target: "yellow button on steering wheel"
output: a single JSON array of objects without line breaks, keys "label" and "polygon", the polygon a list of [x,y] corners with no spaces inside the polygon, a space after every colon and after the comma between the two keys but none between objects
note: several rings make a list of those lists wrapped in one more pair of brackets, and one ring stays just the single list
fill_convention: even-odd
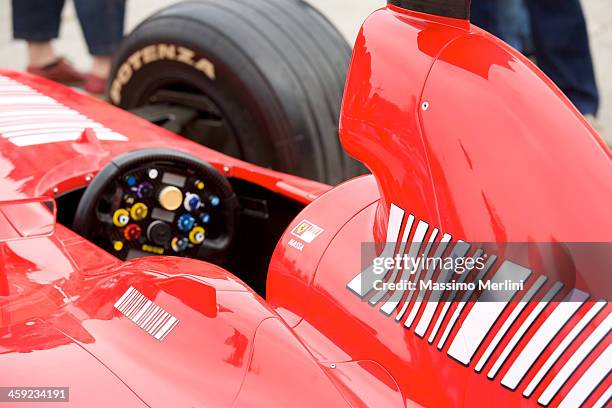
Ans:
[{"label": "yellow button on steering wheel", "polygon": [[200,244],[204,241],[205,237],[205,229],[199,226],[195,226],[190,232],[189,235],[189,239],[192,244],[196,244],[196,245]]},{"label": "yellow button on steering wheel", "polygon": [[123,227],[129,223],[130,219],[130,215],[127,210],[123,209],[119,209],[114,212],[112,219],[113,219],[113,221],[114,225],[118,227]]},{"label": "yellow button on steering wheel", "polygon": [[147,217],[148,212],[148,208],[145,203],[140,203],[140,202],[133,205],[130,211],[131,216],[135,221],[139,221]]}]

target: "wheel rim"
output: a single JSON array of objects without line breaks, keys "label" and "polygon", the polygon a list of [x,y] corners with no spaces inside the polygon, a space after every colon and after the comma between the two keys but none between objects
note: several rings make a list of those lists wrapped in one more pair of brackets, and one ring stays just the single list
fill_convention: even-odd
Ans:
[{"label": "wheel rim", "polygon": [[144,92],[139,99],[129,111],[139,117],[212,149],[240,159],[244,159],[244,153],[233,127],[229,120],[217,103],[202,91],[180,82],[166,84],[162,87],[157,86]]}]

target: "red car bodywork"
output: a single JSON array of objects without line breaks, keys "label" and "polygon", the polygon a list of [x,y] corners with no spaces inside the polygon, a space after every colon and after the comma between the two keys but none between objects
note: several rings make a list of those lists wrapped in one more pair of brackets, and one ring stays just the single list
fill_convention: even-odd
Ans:
[{"label": "red car bodywork", "polygon": [[[611,242],[612,221],[607,198],[612,197],[611,154],[567,99],[528,61],[504,44],[462,20],[428,16],[390,6],[373,13],[364,24],[356,43],[344,98],[340,133],[345,150],[368,166],[374,175],[358,178],[333,188],[238,161],[197,145],[117,109],[56,84],[24,74],[0,72],[0,76],[24,84],[126,137],[112,142],[86,139],[17,147],[9,138],[0,138],[0,198],[4,200],[59,194],[84,186],[113,156],[144,147],[179,149],[207,161],[229,177],[247,180],[307,205],[280,239],[268,268],[266,302],[226,270],[204,262],[170,257],[152,257],[123,262],[59,224],[52,236],[0,243],[0,276],[8,293],[0,297],[0,378],[3,386],[70,386],[70,402],[76,406],[258,406],[267,405],[290,406],[532,406],[583,343],[610,317],[607,304],[569,345],[529,397],[522,396],[527,384],[594,302],[606,294],[611,253],[602,253],[600,276],[574,268],[574,287],[592,295],[550,342],[517,387],[509,389],[499,382],[560,303],[552,301],[528,328],[495,377],[489,380],[486,373],[538,302],[529,303],[480,371],[473,369],[513,309],[505,308],[466,365],[447,355],[476,303],[468,302],[454,326],[448,322],[460,303],[435,306],[423,336],[394,319],[380,312],[381,303],[369,304],[346,287],[362,269],[362,242],[384,243],[394,220],[390,213],[394,205],[426,226],[467,242]],[[132,286],[181,320],[176,329],[161,342],[143,332],[112,306]],[[585,383],[610,346],[611,338],[606,334],[552,397],[551,406],[584,397]],[[598,384],[587,385],[586,406],[604,398],[612,383],[607,373]],[[293,232],[304,220],[323,229],[314,239],[302,242]],[[411,300],[406,310],[414,312],[415,327],[426,314]],[[436,347],[444,328],[449,328],[448,339],[440,349]],[[406,221],[399,224],[416,241]]]},{"label": "red car bodywork", "polygon": [[[539,395],[594,328],[609,316],[609,305],[575,340],[528,399],[521,394],[554,349],[589,309],[586,305],[565,325],[563,335],[556,336],[515,391],[504,388],[499,381],[546,318],[540,316],[524,335],[493,381],[486,378],[490,366],[538,302],[528,305],[479,374],[473,368],[513,309],[507,307],[466,368],[446,354],[461,324],[450,325],[449,318],[458,305],[455,301],[443,318],[442,328],[453,327],[442,349],[437,348],[442,329],[428,342],[443,308],[438,306],[422,339],[413,332],[423,312],[421,307],[410,330],[379,311],[382,302],[372,308],[344,287],[363,266],[357,250],[360,242],[384,242],[392,203],[430,226],[467,242],[610,242],[612,221],[605,198],[612,193],[610,152],[572,105],[548,79],[516,51],[465,21],[429,17],[391,7],[371,14],[357,38],[343,102],[340,135],[345,150],[370,168],[376,180],[363,179],[342,185],[311,204],[300,217],[326,227],[326,237],[299,254],[286,245],[291,237],[286,235],[275,252],[284,262],[271,264],[268,283],[270,304],[292,315],[295,332],[316,344],[323,339],[329,342],[317,351],[325,361],[375,360],[388,370],[405,394],[424,406],[514,406],[536,404]],[[590,293],[592,302],[609,294],[608,267],[582,274],[577,266],[571,270],[576,287]],[[559,405],[596,357],[602,357],[611,340],[608,335],[550,402]],[[611,384],[608,375],[586,402],[586,407],[599,400]],[[608,246],[600,261],[609,266],[611,253]],[[460,321],[470,314],[469,303],[460,315]],[[554,309],[553,303],[545,309],[544,317]],[[336,202],[348,207],[343,215]],[[296,275],[303,277],[298,286],[293,282]],[[408,310],[415,309],[414,298]]]}]

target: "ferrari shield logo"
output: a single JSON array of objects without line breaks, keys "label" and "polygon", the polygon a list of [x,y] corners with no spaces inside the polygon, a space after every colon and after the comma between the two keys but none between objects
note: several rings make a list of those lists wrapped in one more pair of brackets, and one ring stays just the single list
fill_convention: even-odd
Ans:
[{"label": "ferrari shield logo", "polygon": [[302,220],[291,232],[291,234],[299,238],[303,241],[307,243],[311,243],[315,238],[321,234],[324,230],[320,227],[307,220]]}]

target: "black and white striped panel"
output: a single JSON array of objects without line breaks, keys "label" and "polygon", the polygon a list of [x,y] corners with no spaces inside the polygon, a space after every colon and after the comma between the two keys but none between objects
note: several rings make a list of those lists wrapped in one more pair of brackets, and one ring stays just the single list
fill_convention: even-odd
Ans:
[{"label": "black and white striped panel", "polygon": [[117,301],[113,306],[139,327],[159,341],[163,341],[166,337],[179,323],[178,319],[157,305],[140,292],[131,286]]},{"label": "black and white striped panel", "polygon": [[126,141],[127,137],[112,130],[30,87],[8,77],[0,76],[0,136],[19,146],[29,146],[48,143],[71,141],[77,140],[85,128],[91,128],[95,130],[96,136],[99,140]]},{"label": "black and white striped panel", "polygon": [[[400,256],[404,254],[409,235],[411,231],[414,220],[414,215],[410,214],[407,219],[406,224],[404,228],[404,233],[402,234],[402,238],[400,246],[398,252],[397,252]],[[370,303],[373,305],[379,302],[388,292],[388,290],[384,289],[374,294],[370,300]],[[400,264],[397,262],[393,269],[392,273],[388,279],[388,281],[393,282],[395,281],[399,271]],[[404,276],[404,274],[401,275]]]},{"label": "black and white striped panel", "polygon": [[[443,291],[436,291],[429,296],[429,297],[424,310],[418,323],[415,329],[415,333],[421,337],[424,337],[426,332],[430,325],[434,316],[435,312],[438,307],[440,300],[444,293]],[[470,244],[462,241],[458,241],[450,252],[450,258],[456,259],[465,257],[470,248]],[[438,276],[436,282],[442,284],[448,283],[455,272],[451,267],[443,267]]]},{"label": "black and white striped panel", "polygon": [[[470,280],[474,282],[489,280],[493,283],[525,281],[525,291],[507,290],[501,295],[490,290],[484,290],[470,308],[465,308],[474,296],[473,290],[466,290],[451,316],[447,319],[448,309],[457,296],[456,291],[428,293],[420,289],[413,302],[414,291],[395,290],[390,297],[388,291],[376,291],[368,302],[393,320],[392,312],[397,311],[394,321],[399,321],[408,313],[404,326],[409,329],[421,313],[414,332],[423,338],[429,331],[428,342],[432,344],[440,330],[442,334],[437,344],[440,351],[450,339],[447,355],[469,367],[480,349],[485,347],[473,369],[479,373],[489,364],[488,378],[493,380],[506,363],[509,365],[500,383],[510,390],[516,390],[532,370],[542,354],[551,352],[522,392],[526,399],[536,394],[540,405],[549,405],[564,385],[604,338],[608,340],[612,329],[612,315],[608,315],[570,357],[566,353],[573,341],[584,331],[600,312],[606,311],[607,302],[601,299],[590,306],[585,305],[590,295],[578,289],[570,289],[563,299],[556,299],[564,285],[558,281],[547,282],[547,278],[508,260],[498,263],[496,255],[490,255],[481,269]],[[434,227],[427,238],[430,225],[415,218],[412,214],[405,218],[406,211],[392,204],[387,233],[387,243],[380,257],[385,258],[406,254],[413,259],[419,256],[428,258],[435,247],[434,258],[467,256],[471,245],[462,241],[452,242],[452,236],[444,233],[439,240],[440,231]],[[424,268],[420,265],[412,278],[406,270],[400,271],[398,267],[377,276],[372,273],[372,267],[366,268],[349,283],[348,287],[363,299],[373,292],[373,280],[383,278],[386,282],[407,281],[418,283],[424,273],[423,281],[449,282],[454,271],[434,267]],[[579,407],[612,370],[612,348],[608,347],[575,383],[561,403],[565,407]],[[612,391],[608,389],[597,401],[596,406],[606,406]],[[551,368],[562,358],[567,360],[560,371],[556,372]],[[464,282],[473,271],[465,271],[456,282]],[[549,381],[545,390],[537,388],[548,375]],[[586,311],[580,319],[572,319],[582,307]],[[478,258],[484,253],[478,248],[471,257]],[[561,340],[553,350],[549,350],[550,343]],[[458,321],[462,322],[453,338],[454,327]],[[568,324],[572,326],[564,337],[560,338]],[[503,313],[509,304],[514,305],[508,314]],[[534,299],[538,299],[534,307],[526,308]],[[502,315],[504,321],[493,330]],[[396,244],[401,232],[402,238],[401,245]],[[498,355],[494,361],[490,361],[492,355]],[[492,277],[484,279],[491,270]],[[435,324],[430,328],[437,313]]]},{"label": "black and white striped panel", "polygon": [[[504,298],[499,299],[489,290],[485,290],[474,304],[470,312],[465,319],[449,348],[448,355],[467,365],[471,360],[474,354],[494,324],[517,291],[504,292]],[[530,270],[519,265],[506,260],[498,269],[491,281],[495,283],[501,283],[508,279],[526,280],[532,272]]]},{"label": "black and white striped panel", "polygon": [[[408,259],[416,259],[416,258],[420,251],[421,246],[430,225],[420,220],[415,230],[412,242],[407,253]],[[388,315],[397,307],[403,295],[403,291],[396,290],[390,298],[381,308],[382,312]],[[405,267],[400,277],[400,281],[407,281],[410,277],[410,271]],[[403,235],[408,235],[407,231],[409,231],[408,224]],[[410,217],[415,218],[411,214]],[[395,278],[393,277],[391,281]]]},{"label": "black and white striped panel", "polygon": [[[381,308],[382,312],[389,316],[398,305],[403,293],[400,291],[396,291],[396,293],[392,299],[384,304]],[[436,239],[439,232],[438,228],[434,228],[431,233],[424,251],[423,253],[423,257],[427,258]],[[410,291],[400,311],[396,317],[396,321],[400,321],[407,310],[412,298],[414,291]],[[413,282],[418,282],[423,269],[421,264],[417,269],[414,275],[414,280],[410,280]],[[450,241],[450,235],[447,235],[441,239],[444,243]]]},{"label": "black and white striped panel", "polygon": [[[606,318],[589,336],[577,349],[559,371],[538,399],[538,402],[543,405],[548,405],[557,393],[578,367],[588,356],[601,341],[609,335],[612,328],[612,314],[608,314]],[[603,378],[609,374],[612,367],[612,358],[609,345],[605,352],[592,365],[576,384],[564,399],[566,406],[580,406],[582,402],[586,399]],[[596,383],[591,382],[598,379]],[[590,378],[584,378],[590,375]]]},{"label": "black and white striped panel", "polygon": [[[430,334],[428,341],[430,344],[434,341],[437,334],[441,326],[452,303],[455,299],[457,295],[457,290],[452,290],[447,299],[444,303],[442,309]],[[462,273],[458,281],[460,283],[464,283],[467,277],[471,272],[472,270],[471,268]],[[479,249],[474,253],[473,258],[477,259],[483,256],[485,252],[481,249]]]},{"label": "black and white striped panel", "polygon": [[518,385],[529,369],[532,367],[536,360],[548,345],[588,297],[587,293],[574,289],[566,296],[563,302],[559,303],[553,311],[538,329],[526,345],[522,350],[501,381],[502,385],[514,390]]},{"label": "black and white striped panel", "polygon": [[583,405],[585,401],[600,383],[610,374],[612,361],[612,344],[609,344],[605,351],[601,354],[578,380],[576,384],[571,389],[559,405],[560,408],[566,408],[579,407]]},{"label": "black and white striped panel", "polygon": [[593,408],[604,408],[612,399],[612,386],[609,386],[607,389],[595,403],[594,402]]},{"label": "black and white striped panel", "polygon": [[[395,254],[395,250],[404,217],[404,211],[399,207],[392,204],[390,210],[385,246],[381,254],[378,258],[383,259],[392,258]],[[378,279],[378,275],[374,270],[374,265],[376,261],[375,259],[371,265],[355,276],[347,285],[348,288],[362,298],[366,297],[373,289],[374,282]],[[385,274],[389,272],[387,270]]]},{"label": "black and white striped panel", "polygon": [[525,294],[514,308],[511,313],[500,328],[479,360],[475,368],[476,372],[480,372],[493,352],[497,347],[502,339],[506,334],[511,326],[520,314],[527,304],[536,294],[547,280],[546,276],[540,276],[532,286]]},{"label": "black and white striped panel", "polygon": [[[451,332],[464,309],[467,303],[472,296],[474,291],[473,290],[469,290],[464,293],[464,295],[459,303],[450,319],[445,328],[443,334],[438,343],[438,349],[442,349]],[[498,258],[494,255],[490,255],[484,267],[480,270],[475,278],[475,281],[481,281],[495,263]]]},{"label": "black and white striped panel", "polygon": [[[410,328],[415,319],[417,314],[426,295],[426,292],[419,290],[419,293],[415,302],[404,324],[405,327]],[[444,234],[442,238],[438,244],[433,256],[434,258],[438,258],[442,256],[449,244],[451,243],[452,237],[450,234]],[[424,282],[427,282],[431,280],[435,271],[435,266],[430,265],[423,279]],[[417,275],[415,282],[418,282],[419,277]],[[408,301],[405,306],[409,308]],[[404,309],[401,314],[403,316]]]},{"label": "black and white striped panel", "polygon": [[510,341],[503,350],[488,373],[488,378],[493,379],[499,370],[513,351],[521,339],[543,311],[548,304],[553,299],[562,288],[563,284],[559,282],[555,282],[555,283],[538,303],[532,311],[511,338]]},{"label": "black and white striped panel", "polygon": [[605,306],[607,302],[600,300],[592,305],[590,309],[577,324],[572,329],[549,357],[529,384],[523,393],[524,397],[529,397],[542,380],[559,358],[569,346],[591,321]]}]

